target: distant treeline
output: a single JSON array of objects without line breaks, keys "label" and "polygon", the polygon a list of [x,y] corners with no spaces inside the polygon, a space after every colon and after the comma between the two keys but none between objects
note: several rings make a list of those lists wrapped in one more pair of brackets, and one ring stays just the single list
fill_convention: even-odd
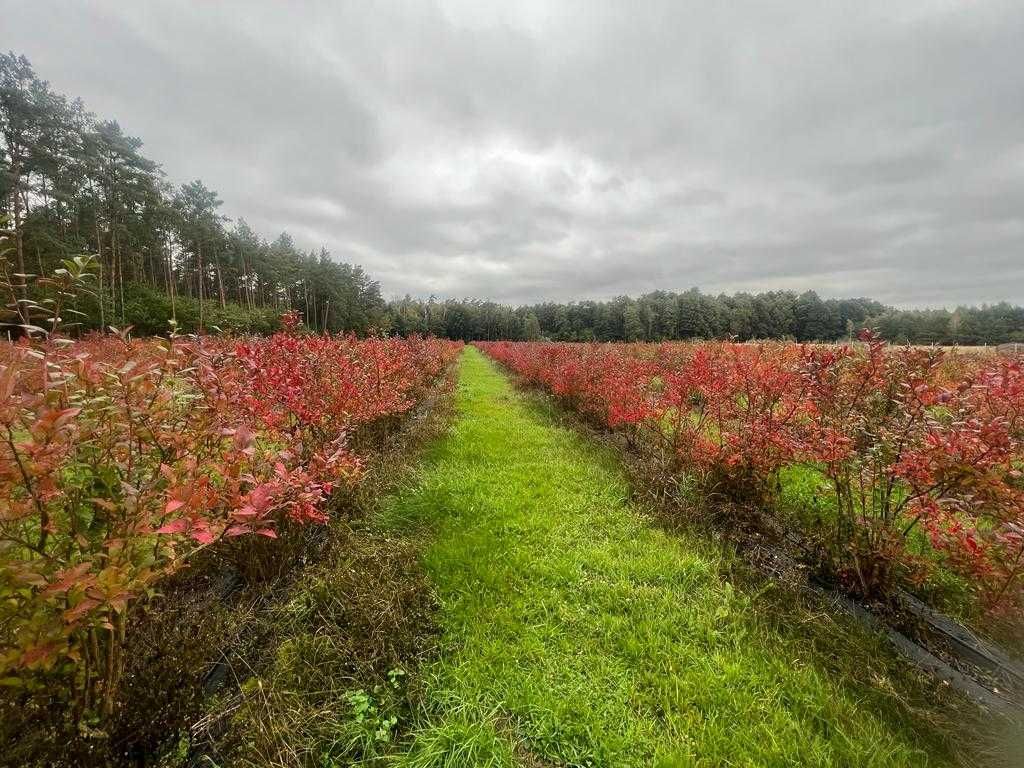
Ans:
[{"label": "distant treeline", "polygon": [[873,327],[885,338],[896,343],[981,345],[1024,340],[1024,308],[1003,303],[980,307],[962,307],[955,310],[897,310],[867,298],[821,300],[815,292],[776,291],[757,294],[708,295],[695,288],[682,293],[659,291],[635,298],[622,297],[607,301],[552,302],[516,307],[478,300],[423,301],[407,297],[388,304],[389,327],[397,333],[428,333],[458,339],[548,339],[574,341],[654,341],[678,339],[735,337],[741,340],[776,338],[803,341],[835,341],[848,338],[864,327]]},{"label": "distant treeline", "polygon": [[0,234],[5,234],[0,280],[9,286],[2,302],[17,313],[19,300],[30,294],[32,279],[20,275],[49,275],[71,256],[90,253],[97,258],[96,297],[83,305],[85,328],[134,325],[137,333],[164,333],[174,316],[184,331],[215,326],[264,331],[284,309],[298,309],[314,329],[366,331],[385,322],[379,286],[358,267],[335,262],[327,251],[302,252],[285,233],[268,243],[240,219],[232,228],[218,210],[223,201],[200,181],[172,187],[156,163],[141,154],[142,141],[124,133],[116,122],[97,119],[78,99],[67,100],[36,75],[27,59],[12,53],[0,56]]}]

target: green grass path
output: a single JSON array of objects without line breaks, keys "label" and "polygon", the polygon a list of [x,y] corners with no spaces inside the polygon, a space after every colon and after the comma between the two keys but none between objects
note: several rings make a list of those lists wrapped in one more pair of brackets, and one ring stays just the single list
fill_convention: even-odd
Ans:
[{"label": "green grass path", "polygon": [[429,455],[417,483],[387,503],[385,525],[431,531],[425,561],[441,602],[442,653],[425,669],[426,703],[414,727],[414,740],[398,764],[424,766],[826,766],[911,766],[944,764],[943,747],[901,699],[914,690],[878,644],[824,613],[781,602],[771,587],[746,588],[730,583],[729,555],[712,541],[662,531],[628,501],[628,484],[614,454],[562,426],[539,398],[519,392],[479,351],[469,347],[462,358],[455,424]]}]

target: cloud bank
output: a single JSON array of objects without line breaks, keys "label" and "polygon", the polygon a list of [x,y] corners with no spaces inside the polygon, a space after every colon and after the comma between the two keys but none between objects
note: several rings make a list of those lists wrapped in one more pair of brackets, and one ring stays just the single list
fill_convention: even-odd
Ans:
[{"label": "cloud bank", "polygon": [[305,247],[327,246],[337,258],[362,264],[391,295],[479,296],[512,302],[610,296],[698,286],[707,291],[814,289],[825,296],[868,295],[902,307],[1024,300],[1024,9],[1020,2],[695,3],[663,2],[396,2],[82,3],[0,0],[0,46],[27,55],[41,76],[145,141],[145,150],[177,182],[201,178],[227,201],[224,211],[271,237],[285,228]]}]

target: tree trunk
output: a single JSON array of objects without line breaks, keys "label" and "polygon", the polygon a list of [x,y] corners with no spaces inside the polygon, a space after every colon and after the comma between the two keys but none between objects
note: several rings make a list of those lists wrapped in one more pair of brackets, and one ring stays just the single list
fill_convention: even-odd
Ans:
[{"label": "tree trunk", "polygon": [[16,310],[23,324],[29,324],[28,310],[25,301],[27,297],[27,283],[25,275],[24,246],[22,220],[22,201],[20,193],[21,177],[21,163],[19,159],[14,161],[12,169],[12,175],[15,180],[13,192],[13,211],[17,266],[18,273],[17,286],[19,295]]},{"label": "tree trunk", "polygon": [[117,262],[118,290],[119,292],[121,324],[123,327],[126,323],[124,289],[124,267],[123,254],[120,241],[120,237],[116,228],[114,228],[114,237],[116,244],[115,250]]},{"label": "tree trunk", "polygon": [[176,322],[176,289],[173,268],[173,260],[172,253],[169,242],[168,243],[165,237],[164,248],[166,255],[165,263],[168,294],[170,298],[172,314],[172,321]]},{"label": "tree trunk", "polygon": [[215,261],[216,268],[220,302],[221,308],[222,310],[226,308],[226,303],[224,285],[223,283],[219,251]]},{"label": "tree trunk", "polygon": [[97,248],[98,279],[99,284],[98,289],[98,297],[100,317],[100,331],[105,332],[106,328],[104,306],[104,276],[103,263],[102,240],[102,234],[98,218],[95,223],[96,232]]},{"label": "tree trunk", "polygon": [[199,303],[199,314],[198,331],[202,332],[204,325],[204,308],[203,304],[204,296],[204,275],[201,242],[196,240],[197,260],[198,295]]}]

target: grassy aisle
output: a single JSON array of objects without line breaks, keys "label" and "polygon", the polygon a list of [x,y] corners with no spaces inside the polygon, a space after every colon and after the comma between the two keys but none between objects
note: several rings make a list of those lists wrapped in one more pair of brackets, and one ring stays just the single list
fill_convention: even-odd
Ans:
[{"label": "grassy aisle", "polygon": [[613,455],[557,424],[541,404],[522,394],[475,349],[467,349],[462,362],[457,424],[430,456],[418,485],[390,502],[385,521],[391,526],[429,526],[433,536],[425,561],[440,598],[443,653],[426,671],[427,701],[412,747],[399,763],[426,766],[657,766],[792,765],[909,766],[945,764],[933,731],[911,718],[909,705],[896,703],[908,688],[877,643],[826,616],[795,607],[780,608],[770,594],[755,594],[728,582],[728,556],[713,543],[661,532],[627,501],[628,485]]}]

